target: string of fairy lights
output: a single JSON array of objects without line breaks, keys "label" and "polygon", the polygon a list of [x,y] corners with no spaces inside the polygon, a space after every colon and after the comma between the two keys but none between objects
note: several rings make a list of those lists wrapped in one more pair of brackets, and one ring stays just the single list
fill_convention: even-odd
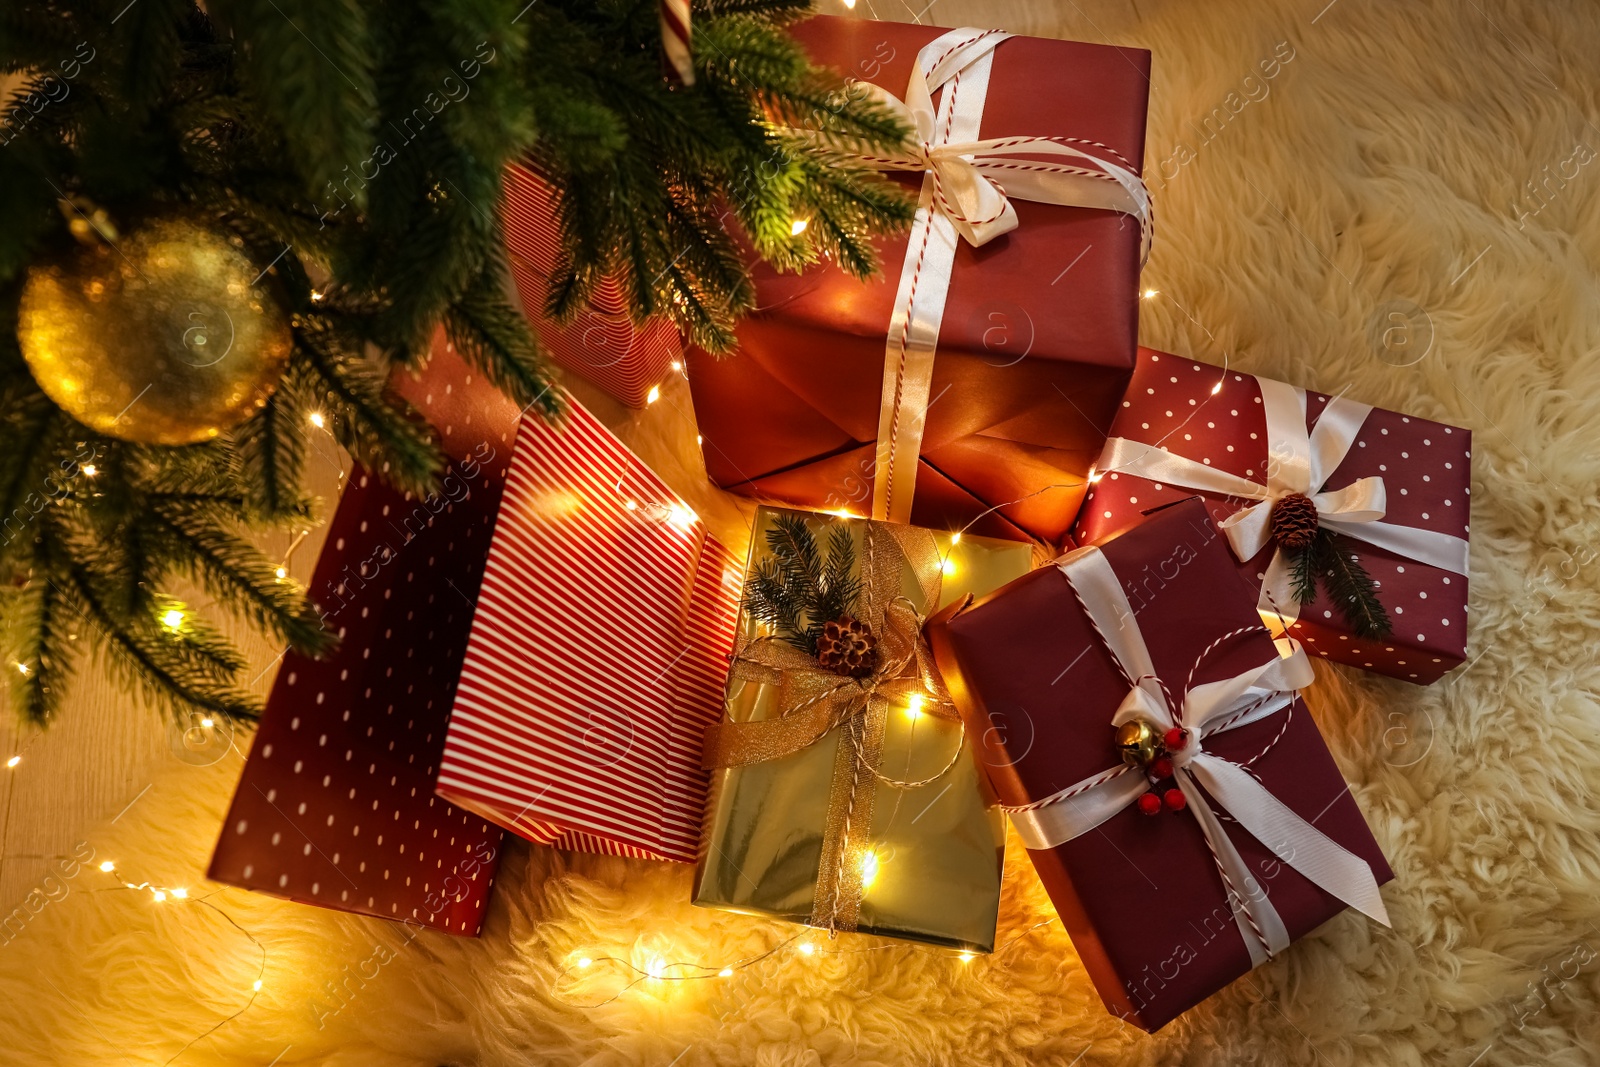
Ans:
[{"label": "string of fairy lights", "polygon": [[[577,1007],[592,1010],[611,1004],[638,990],[647,995],[685,983],[725,981],[768,962],[787,958],[810,962],[832,957],[855,957],[887,951],[941,954],[964,968],[979,957],[975,952],[942,950],[898,942],[872,943],[849,940],[842,948],[827,932],[804,927],[764,950],[731,960],[708,963],[668,959],[668,953],[642,949],[635,958],[593,950],[572,952],[557,973],[554,992]],[[269,955],[264,942],[209,899],[224,890],[195,894],[184,886],[128,880],[111,860],[95,865],[119,883],[96,891],[132,892],[146,896],[153,905],[202,906],[229,923],[260,952],[259,962],[238,1009],[193,1038],[165,1062],[169,1065],[198,1043],[244,1015],[263,993]],[[643,502],[626,497],[620,478],[615,485],[628,511],[644,510],[653,520],[688,529],[700,520],[694,512],[679,502]],[[1044,492],[1084,486],[1084,481],[1050,485],[1022,498],[989,508],[951,535],[939,561],[943,575],[954,575],[957,565],[951,557],[967,532],[990,514]],[[183,604],[165,600],[157,618],[165,630],[177,637],[189,626],[190,610]],[[1060,921],[1052,915],[1014,932],[986,958],[992,966],[1036,930]],[[288,581],[293,557],[312,531],[303,528],[294,535],[274,573],[278,581]],[[862,884],[869,888],[882,872],[882,861],[875,850],[868,850],[862,860]],[[903,712],[914,722],[923,715],[924,696],[911,695]],[[318,410],[307,415],[309,426],[326,431],[328,418]],[[589,994],[607,977],[616,987],[597,999]],[[660,383],[649,389],[645,403],[652,406],[663,397]],[[24,759],[21,750],[5,760],[7,770],[15,770]],[[683,362],[674,359],[669,366],[675,375],[686,376]],[[791,231],[798,236],[808,226],[807,220],[795,219]],[[1090,470],[1086,483],[1098,483],[1107,472]],[[24,676],[32,672],[30,664],[18,660],[13,666]],[[202,717],[199,725],[208,732],[217,725],[211,717]],[[635,940],[636,948],[659,940],[643,934]],[[1140,295],[1147,301],[1160,295],[1157,289],[1145,289]],[[829,513],[848,518],[862,517],[838,508]],[[81,471],[91,479],[99,472],[89,463]],[[1222,388],[1221,378],[1210,391],[1215,396]],[[844,0],[845,6],[854,8],[854,0]]]}]

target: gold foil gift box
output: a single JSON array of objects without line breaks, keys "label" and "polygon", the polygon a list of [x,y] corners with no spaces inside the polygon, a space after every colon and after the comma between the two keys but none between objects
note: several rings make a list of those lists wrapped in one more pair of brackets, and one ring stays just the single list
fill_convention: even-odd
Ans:
[{"label": "gold foil gift box", "polygon": [[774,917],[829,930],[874,933],[978,952],[993,948],[1003,860],[1004,825],[920,633],[924,618],[956,598],[995,589],[1029,570],[1033,546],[880,522],[762,507],[757,514],[723,723],[708,731],[704,758],[714,777],[695,882],[695,904]]}]

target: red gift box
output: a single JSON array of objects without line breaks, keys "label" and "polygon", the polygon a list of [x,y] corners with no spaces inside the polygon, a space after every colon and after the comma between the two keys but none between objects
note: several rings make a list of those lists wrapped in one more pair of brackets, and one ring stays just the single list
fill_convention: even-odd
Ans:
[{"label": "red gift box", "polygon": [[490,553],[439,774],[438,794],[542,844],[578,851],[694,862],[709,779],[699,760],[703,729],[719,719],[741,583],[740,568],[686,505],[590,413],[569,399],[570,413],[559,428],[528,416],[518,436],[501,517]]},{"label": "red gift box", "polygon": [[1254,596],[1226,559],[1227,548],[1198,500],[1171,506],[1117,539],[1077,550],[985,597],[949,606],[927,627],[935,657],[995,788],[1109,1011],[1153,1031],[1341,911],[1347,903],[1387,922],[1377,886],[1393,876],[1310,716],[1293,691],[1312,676],[1303,651],[1283,658],[1254,611]]},{"label": "red gift box", "polygon": [[[1316,655],[1421,684],[1432,682],[1466,658],[1468,594],[1466,570],[1469,521],[1471,436],[1468,430],[1365,405],[1142,348],[1137,368],[1098,467],[1098,479],[1072,533],[1079,544],[1095,541],[1140,522],[1145,511],[1200,492],[1215,522],[1230,532],[1239,571],[1261,592],[1259,609],[1272,626],[1295,617],[1289,631]],[[1384,637],[1359,637],[1320,581],[1315,600],[1297,605],[1287,583],[1288,564],[1267,532],[1272,499],[1288,491],[1315,494],[1320,523],[1338,531],[1342,545],[1372,578],[1393,630]]]},{"label": "red gift box", "polygon": [[504,173],[503,213],[512,277],[525,311],[546,350],[558,365],[592,383],[631,407],[644,408],[650,392],[672,372],[672,364],[682,359],[682,343],[674,325],[662,316],[640,324],[634,322],[626,293],[615,280],[607,278],[596,287],[586,308],[570,323],[560,324],[543,317],[549,279],[556,267],[560,248],[554,189],[540,174],[526,166],[512,163]]},{"label": "red gift box", "polygon": [[406,921],[467,936],[479,933],[502,846],[501,829],[434,796],[433,780],[505,475],[518,408],[468,368],[438,338],[430,365],[420,379],[398,378],[397,387],[436,427],[451,465],[435,494],[423,499],[391,489],[359,466],[351,470],[311,582],[310,595],[342,641],[327,659],[316,660],[291,652],[284,657],[212,859],[209,876],[216,881],[339,910]]},{"label": "red gift box", "polygon": [[[791,276],[754,264],[759,310],[739,323],[737,355],[719,359],[690,348],[688,368],[708,472],[716,483],[739,493],[824,510],[845,510],[936,529],[960,527],[999,504],[972,532],[1059,542],[1082,498],[1083,484],[1134,364],[1143,225],[1124,210],[1148,217],[1148,202],[1137,176],[1143,149],[1151,57],[1143,50],[819,16],[793,28],[813,59],[916,104],[912,71],[926,72],[936,103],[928,109],[929,162],[875,160],[895,175],[923,203],[910,234],[878,240],[884,275],[865,284],[827,263]],[[1061,192],[1051,181],[1072,186],[1060,199],[1093,207],[1043,201]]]}]

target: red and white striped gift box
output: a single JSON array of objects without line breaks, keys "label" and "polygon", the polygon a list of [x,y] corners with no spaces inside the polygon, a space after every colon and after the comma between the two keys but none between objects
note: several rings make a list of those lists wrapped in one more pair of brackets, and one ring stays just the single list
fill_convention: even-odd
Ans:
[{"label": "red and white striped gift box", "polygon": [[608,278],[597,287],[586,310],[574,321],[562,326],[542,318],[549,277],[555,268],[559,247],[552,188],[539,174],[523,165],[511,164],[505,172],[503,212],[512,276],[525,312],[555,363],[589,381],[630,406],[645,407],[650,389],[660,384],[671,371],[672,362],[682,359],[682,342],[673,324],[663,317],[638,326],[632,320],[626,295],[620,284]]},{"label": "red and white striped gift box", "polygon": [[539,843],[577,851],[690,862],[695,860],[709,776],[699,766],[703,730],[719,719],[742,577],[739,565],[686,505],[590,413],[571,401],[571,415],[556,429],[529,415],[521,426],[478,601],[436,786],[438,795]]}]

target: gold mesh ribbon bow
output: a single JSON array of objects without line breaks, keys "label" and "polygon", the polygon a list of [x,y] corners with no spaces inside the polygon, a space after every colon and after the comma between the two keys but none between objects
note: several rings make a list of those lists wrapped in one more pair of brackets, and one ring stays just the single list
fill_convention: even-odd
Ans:
[{"label": "gold mesh ribbon bow", "polygon": [[[909,789],[931,783],[955,765],[960,747],[938,774],[909,783],[884,776],[879,769],[889,710],[921,695],[921,710],[938,718],[960,722],[920,632],[927,612],[937,608],[942,584],[942,559],[930,531],[871,520],[865,524],[860,615],[878,637],[878,668],[866,679],[843,677],[820,666],[815,658],[774,636],[740,637],[729,678],[777,685],[778,717],[755,721],[721,723],[707,729],[703,763],[709,769],[743,766],[779,759],[807,748],[835,728],[845,730],[836,754],[810,925],[834,931],[855,929],[859,918],[868,835],[878,783]],[[902,593],[902,578],[908,571],[914,575],[919,592],[914,599]]]}]

